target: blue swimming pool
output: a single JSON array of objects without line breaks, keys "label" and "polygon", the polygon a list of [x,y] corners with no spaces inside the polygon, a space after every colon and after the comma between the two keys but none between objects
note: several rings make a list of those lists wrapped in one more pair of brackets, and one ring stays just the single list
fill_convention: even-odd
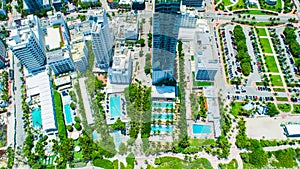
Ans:
[{"label": "blue swimming pool", "polygon": [[113,96],[115,97],[110,97],[110,114],[112,118],[116,117],[120,117],[121,115],[121,109],[120,96]]},{"label": "blue swimming pool", "polygon": [[97,140],[98,140],[98,133],[95,131],[92,132],[92,137],[94,141]]},{"label": "blue swimming pool", "polygon": [[205,125],[193,124],[193,134],[211,134],[211,126],[207,125]]},{"label": "blue swimming pool", "polygon": [[158,132],[156,131],[165,132],[173,132],[174,131],[174,127],[173,126],[169,126],[161,125],[159,126],[151,126],[151,129],[154,133],[154,131]]},{"label": "blue swimming pool", "polygon": [[121,137],[120,133],[122,133],[120,131],[116,131],[114,132],[115,134],[115,138],[114,139],[116,148],[119,149],[119,147],[121,143]]},{"label": "blue swimming pool", "polygon": [[36,108],[32,110],[31,113],[32,117],[33,127],[41,127],[42,125],[41,110],[40,108]]},{"label": "blue swimming pool", "polygon": [[169,108],[169,109],[173,108],[173,102],[152,102],[152,107],[155,108]]},{"label": "blue swimming pool", "polygon": [[64,104],[64,112],[66,120],[66,123],[69,124],[73,122],[72,117],[70,106],[70,104],[66,104],[65,106]]},{"label": "blue swimming pool", "polygon": [[152,118],[158,120],[158,119],[165,120],[172,120],[174,117],[173,113],[165,113],[163,114],[152,114]]}]

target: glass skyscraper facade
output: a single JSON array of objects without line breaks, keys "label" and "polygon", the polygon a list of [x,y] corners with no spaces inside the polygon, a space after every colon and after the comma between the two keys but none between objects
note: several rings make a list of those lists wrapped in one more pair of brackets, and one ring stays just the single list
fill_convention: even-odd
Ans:
[{"label": "glass skyscraper facade", "polygon": [[153,19],[153,35],[152,40],[153,44],[152,68],[153,72],[152,73],[152,82],[154,85],[159,82],[166,79],[174,79],[175,66],[176,50],[177,43],[181,17],[180,10],[180,0],[156,0],[155,3]]}]

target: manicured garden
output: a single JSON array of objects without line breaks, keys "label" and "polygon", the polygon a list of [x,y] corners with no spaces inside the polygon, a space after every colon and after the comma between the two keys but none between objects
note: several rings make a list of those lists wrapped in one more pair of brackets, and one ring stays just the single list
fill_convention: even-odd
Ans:
[{"label": "manicured garden", "polygon": [[226,6],[231,5],[233,3],[229,0],[222,0],[223,4]]},{"label": "manicured garden", "polygon": [[288,98],[286,97],[276,97],[276,100],[279,101],[288,101]]},{"label": "manicured garden", "polygon": [[250,73],[252,69],[251,66],[251,59],[248,53],[248,49],[246,43],[246,37],[243,31],[243,30],[242,26],[238,25],[237,24],[234,28],[233,33],[237,47],[237,57],[240,63],[243,75],[246,76],[248,76]]},{"label": "manicured garden", "polygon": [[275,61],[275,60],[274,56],[265,56],[265,60],[266,66],[269,72],[277,72],[275,73],[279,72],[277,65]]},{"label": "manicured garden", "polygon": [[269,39],[267,38],[259,38],[260,44],[262,48],[263,53],[272,53],[271,44],[270,46]]},{"label": "manicured garden", "polygon": [[280,75],[270,75],[272,86],[283,86],[283,83],[281,78]]},{"label": "manicured garden", "polygon": [[266,29],[264,28],[258,28],[256,29],[258,36],[267,36]]},{"label": "manicured garden", "polygon": [[291,105],[289,104],[277,104],[278,109],[283,112],[289,112],[291,109]]},{"label": "manicured garden", "polygon": [[281,12],[282,10],[282,0],[277,0],[276,5],[268,5],[265,0],[259,0],[259,2],[261,9],[272,10],[270,11]]},{"label": "manicured garden", "polygon": [[234,10],[243,9],[245,8],[245,5],[244,0],[238,0],[238,1],[234,6],[230,7],[229,6],[230,10]]},{"label": "manicured garden", "polygon": [[198,168],[213,169],[210,162],[207,159],[203,158],[199,158],[190,162],[186,161],[189,159],[183,160],[181,159],[176,157],[172,157],[166,156],[167,157],[162,157],[156,158],[154,162],[155,164],[161,166],[159,167],[164,169],[175,168],[192,168],[196,167]]},{"label": "manicured garden", "polygon": [[285,92],[285,89],[283,88],[273,88],[274,92]]},{"label": "manicured garden", "polygon": [[295,104],[293,105],[293,109],[292,113],[295,114],[300,114],[300,104]]},{"label": "manicured garden", "polygon": [[221,164],[223,163],[218,164],[218,167],[221,169],[238,169],[238,163],[236,159],[232,159],[228,164]]}]

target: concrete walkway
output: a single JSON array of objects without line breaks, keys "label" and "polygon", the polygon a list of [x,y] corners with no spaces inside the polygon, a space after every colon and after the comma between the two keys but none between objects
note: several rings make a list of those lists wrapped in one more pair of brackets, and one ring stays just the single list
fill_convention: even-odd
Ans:
[{"label": "concrete walkway", "polygon": [[85,114],[86,116],[87,122],[89,125],[94,123],[94,119],[90,104],[90,101],[87,90],[86,91],[85,78],[80,78],[79,80],[80,90],[81,88],[81,93],[82,97],[85,110]]}]

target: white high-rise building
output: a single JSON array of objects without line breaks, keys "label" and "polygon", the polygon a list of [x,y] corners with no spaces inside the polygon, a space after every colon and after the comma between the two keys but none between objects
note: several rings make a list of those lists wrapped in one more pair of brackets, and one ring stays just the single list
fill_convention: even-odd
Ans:
[{"label": "white high-rise building", "polygon": [[93,20],[93,24],[91,33],[92,37],[92,46],[93,50],[96,60],[96,66],[100,68],[108,68],[112,60],[113,50],[112,51],[113,45],[113,38],[109,28],[109,27],[105,9],[100,9],[96,11],[95,10],[87,12],[90,14],[89,20]]},{"label": "white high-rise building", "polygon": [[33,72],[38,71],[42,69],[44,69],[44,65],[46,64],[46,56],[44,46],[43,36],[41,31],[39,19],[35,16],[29,14],[28,19],[22,21],[21,26],[11,31],[11,35],[7,42],[7,43],[15,56],[16,56],[27,69],[29,72]]}]

